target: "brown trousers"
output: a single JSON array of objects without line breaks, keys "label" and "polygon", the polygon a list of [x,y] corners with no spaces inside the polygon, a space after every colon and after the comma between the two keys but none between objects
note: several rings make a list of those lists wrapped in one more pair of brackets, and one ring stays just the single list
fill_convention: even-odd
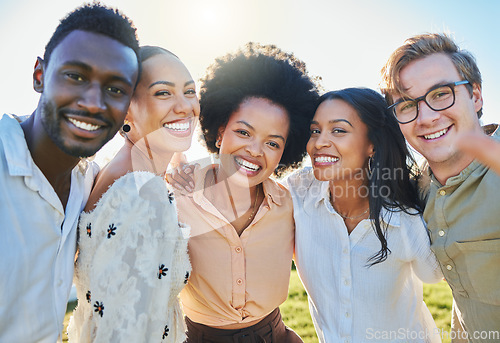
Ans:
[{"label": "brown trousers", "polygon": [[188,317],[185,317],[187,328],[187,340],[183,343],[275,343],[301,343],[303,342],[295,332],[286,326],[282,320],[279,308],[277,308],[267,316],[256,324],[246,328],[234,330],[219,329],[211,327],[191,321]]}]

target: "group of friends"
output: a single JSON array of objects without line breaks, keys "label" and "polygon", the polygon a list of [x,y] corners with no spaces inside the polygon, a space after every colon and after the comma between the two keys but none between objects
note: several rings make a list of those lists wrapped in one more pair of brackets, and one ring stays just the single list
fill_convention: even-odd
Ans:
[{"label": "group of friends", "polygon": [[[217,59],[202,80],[199,93],[187,68],[174,53],[158,46],[139,46],[134,25],[122,12],[96,3],[79,7],[62,19],[34,68],[33,87],[41,96],[37,107],[30,117],[4,115],[0,121],[0,342],[59,342],[69,293],[74,282],[79,302],[68,327],[69,342],[302,342],[301,338],[284,324],[278,307],[287,299],[292,259],[306,290],[312,319],[320,342],[441,342],[441,334],[423,300],[423,282],[434,283],[445,277],[453,293],[452,342],[492,342],[500,340],[500,225],[497,220],[500,201],[500,145],[495,126],[481,127],[482,103],[481,75],[473,56],[443,34],[414,35],[393,52],[382,71],[381,93],[365,88],[350,88],[319,94],[319,86],[299,58],[276,47],[250,43],[236,52]],[[215,156],[213,162],[206,165],[182,164],[171,170],[168,165],[189,148],[198,121],[208,151]],[[90,158],[119,131],[125,142],[112,160],[100,170]],[[407,142],[425,158],[425,165],[418,165],[408,150]],[[307,153],[312,167],[299,168]]]}]

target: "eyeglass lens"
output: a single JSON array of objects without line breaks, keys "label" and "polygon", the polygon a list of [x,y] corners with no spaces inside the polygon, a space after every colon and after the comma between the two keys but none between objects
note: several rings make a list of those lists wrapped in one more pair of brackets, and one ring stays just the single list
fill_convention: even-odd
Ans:
[{"label": "eyeglass lens", "polygon": [[[451,106],[454,102],[454,94],[453,90],[451,86],[446,85],[429,91],[425,96],[424,100],[426,103],[432,110],[437,111],[443,110]],[[417,116],[418,112],[418,103],[420,99],[415,100],[402,101],[394,107],[394,111],[397,117],[400,122],[405,122],[413,120]]]}]

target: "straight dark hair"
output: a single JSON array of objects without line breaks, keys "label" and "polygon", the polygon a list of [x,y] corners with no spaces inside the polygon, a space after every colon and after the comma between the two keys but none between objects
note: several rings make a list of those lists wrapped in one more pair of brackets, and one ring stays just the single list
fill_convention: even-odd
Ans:
[{"label": "straight dark hair", "polygon": [[[393,212],[400,211],[413,215],[421,214],[423,210],[423,205],[419,197],[415,181],[418,177],[418,171],[415,160],[410,154],[403,135],[395,118],[387,109],[387,105],[383,96],[373,90],[365,88],[348,88],[341,90],[329,92],[320,97],[318,106],[324,101],[337,99],[345,102],[355,109],[360,119],[368,127],[368,137],[374,147],[373,159],[369,162],[371,171],[367,172],[369,182],[368,186],[370,217],[373,221],[373,228],[381,244],[381,249],[368,260],[368,267],[386,260],[390,250],[387,244],[387,227]],[[390,218],[384,218],[384,225],[380,220],[382,208],[387,209]]]}]

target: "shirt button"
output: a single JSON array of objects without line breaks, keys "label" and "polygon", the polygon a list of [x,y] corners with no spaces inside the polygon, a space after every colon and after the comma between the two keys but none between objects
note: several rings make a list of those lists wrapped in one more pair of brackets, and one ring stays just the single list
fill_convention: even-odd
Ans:
[{"label": "shirt button", "polygon": [[453,268],[452,266],[448,264],[446,267],[447,270],[451,271]]},{"label": "shirt button", "polygon": [[344,283],[347,287],[350,283],[348,279],[345,279],[344,282]]},{"label": "shirt button", "polygon": [[242,249],[240,246],[239,246],[235,248],[235,250],[237,253],[241,253]]},{"label": "shirt button", "polygon": [[442,230],[441,229],[438,233],[440,237],[443,237],[445,234],[446,233]]},{"label": "shirt button", "polygon": [[348,312],[346,312],[345,315],[346,318],[349,318],[350,317],[350,313]]},{"label": "shirt button", "polygon": [[446,195],[446,191],[445,190],[441,190],[440,189],[439,194],[442,196]]},{"label": "shirt button", "polygon": [[344,248],[343,251],[344,254],[347,254],[348,253],[348,249],[346,248]]},{"label": "shirt button", "polygon": [[350,343],[350,339],[348,338],[347,337],[344,341],[344,343]]},{"label": "shirt button", "polygon": [[63,282],[60,278],[57,282],[57,286],[60,287],[63,283]]},{"label": "shirt button", "polygon": [[237,279],[236,283],[238,284],[236,285],[242,285],[243,284],[243,280],[240,278],[241,279]]}]

